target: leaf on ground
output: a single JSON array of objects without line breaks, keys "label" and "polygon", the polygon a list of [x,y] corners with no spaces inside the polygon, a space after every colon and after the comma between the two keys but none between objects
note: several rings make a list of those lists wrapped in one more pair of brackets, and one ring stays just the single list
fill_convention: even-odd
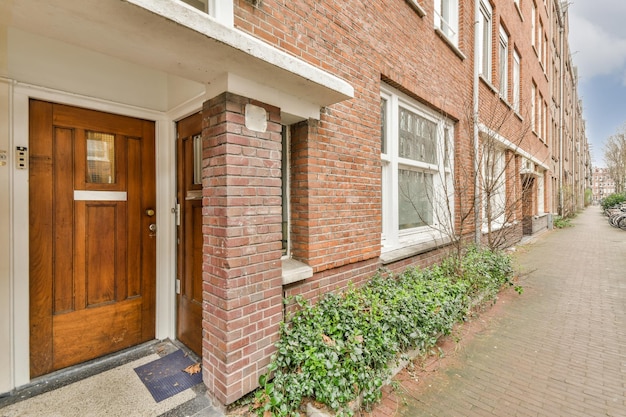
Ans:
[{"label": "leaf on ground", "polygon": [[322,334],[323,342],[328,346],[335,346],[335,341],[331,338],[328,336],[324,334]]},{"label": "leaf on ground", "polygon": [[185,368],[186,369],[182,370],[190,375],[193,375],[198,373],[201,372],[201,364],[199,363],[195,363],[197,364],[193,364]]}]

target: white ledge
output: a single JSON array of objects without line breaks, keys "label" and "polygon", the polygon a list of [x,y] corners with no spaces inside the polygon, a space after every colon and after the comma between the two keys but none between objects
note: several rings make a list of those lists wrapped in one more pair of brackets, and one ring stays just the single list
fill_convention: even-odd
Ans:
[{"label": "white ledge", "polygon": [[313,276],[313,268],[303,263],[293,259],[282,259],[282,277],[283,285],[287,285],[304,280]]},{"label": "white ledge", "polygon": [[419,243],[385,252],[380,255],[381,264],[385,265],[405,259],[414,256],[448,245],[453,240],[449,237],[444,237],[439,239],[432,239]]}]

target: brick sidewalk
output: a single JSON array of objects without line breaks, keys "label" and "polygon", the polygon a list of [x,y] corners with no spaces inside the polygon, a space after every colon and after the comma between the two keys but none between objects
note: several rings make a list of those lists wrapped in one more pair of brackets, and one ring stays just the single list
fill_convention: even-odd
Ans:
[{"label": "brick sidewalk", "polygon": [[442,348],[448,352],[437,372],[417,372],[405,371],[398,375],[394,388],[386,389],[383,401],[368,416],[464,416],[566,416],[571,417],[626,416],[626,232],[610,227],[598,207],[591,207],[573,220],[574,227],[546,233],[534,243],[520,248],[516,254],[517,263],[525,274],[521,279],[525,294],[518,296],[509,290],[496,306],[464,329],[457,330],[463,340],[457,345],[454,334]]}]

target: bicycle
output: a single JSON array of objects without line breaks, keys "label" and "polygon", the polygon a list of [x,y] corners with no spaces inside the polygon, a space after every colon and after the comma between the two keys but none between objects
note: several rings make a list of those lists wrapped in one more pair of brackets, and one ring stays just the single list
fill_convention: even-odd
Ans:
[{"label": "bicycle", "polygon": [[605,210],[605,213],[608,217],[608,221],[611,226],[622,229],[622,230],[626,230],[626,205],[622,204],[622,205],[612,207]]}]

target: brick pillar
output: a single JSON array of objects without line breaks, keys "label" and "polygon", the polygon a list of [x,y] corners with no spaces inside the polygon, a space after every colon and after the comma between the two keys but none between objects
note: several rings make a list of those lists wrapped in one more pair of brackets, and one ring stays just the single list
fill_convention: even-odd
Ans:
[{"label": "brick pillar", "polygon": [[[279,109],[229,93],[224,93],[204,103],[203,109],[203,315],[203,379],[209,390],[224,404],[229,404],[257,387],[259,375],[264,373],[278,337],[279,324],[282,319],[281,236],[281,130]],[[267,113],[267,127],[264,132],[246,129],[246,105],[256,112],[256,122],[262,107]],[[253,129],[260,130],[257,124]]]}]

